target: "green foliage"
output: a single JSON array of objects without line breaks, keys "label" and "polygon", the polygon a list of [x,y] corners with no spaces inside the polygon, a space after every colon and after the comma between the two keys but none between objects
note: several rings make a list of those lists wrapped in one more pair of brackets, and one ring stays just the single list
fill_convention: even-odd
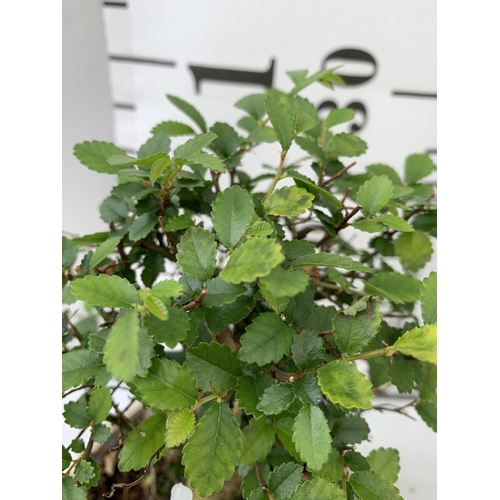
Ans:
[{"label": "green foliage", "polygon": [[[368,145],[354,134],[335,132],[356,115],[352,108],[334,109],[322,121],[314,104],[300,95],[300,91],[317,82],[331,88],[343,81],[331,68],[308,75],[307,70],[288,71],[291,82],[288,92],[273,88],[241,98],[234,106],[243,112],[237,128],[220,120],[209,124],[197,109],[177,96],[166,96],[189,123],[167,120],[152,128],[150,135],[133,158],[113,144],[95,141],[75,145],[75,156],[90,170],[118,176],[117,183],[98,209],[107,230],[76,238],[62,237],[62,272],[64,305],[62,375],[63,398],[79,389],[79,400],[64,401],[63,420],[75,430],[75,440],[63,450],[63,499],[83,500],[102,476],[98,462],[85,451],[94,442],[103,443],[102,450],[114,449],[120,435],[119,470],[140,472],[168,454],[169,481],[188,483],[201,499],[220,491],[226,481],[234,482],[244,498],[254,500],[293,500],[316,499],[401,500],[395,485],[400,469],[398,451],[390,448],[373,449],[367,457],[351,448],[368,440],[370,430],[365,412],[377,408],[373,388],[411,393],[413,406],[421,419],[433,431],[437,430],[437,272],[415,277],[431,259],[438,230],[434,188],[426,179],[436,167],[426,154],[410,154],[398,169],[378,162],[353,175],[342,159],[362,156]],[[141,402],[145,410],[130,420],[114,411],[116,383],[131,399]],[[276,154],[258,177],[246,168],[249,151],[255,157],[262,143]],[[370,236],[368,245],[350,238],[349,231]],[[289,151],[305,152],[305,157],[290,163]],[[369,360],[367,372],[356,360]],[[180,138],[171,152],[174,137]]]}]

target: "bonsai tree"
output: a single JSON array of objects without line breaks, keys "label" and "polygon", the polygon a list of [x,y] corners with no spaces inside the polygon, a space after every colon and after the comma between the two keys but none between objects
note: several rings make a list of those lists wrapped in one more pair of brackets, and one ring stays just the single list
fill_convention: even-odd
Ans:
[{"label": "bonsai tree", "polygon": [[[406,157],[403,177],[386,164],[371,164],[359,175],[343,160],[364,155],[368,144],[353,134],[335,131],[355,117],[352,109],[333,109],[323,121],[312,103],[298,94],[316,81],[331,88],[343,81],[330,69],[308,76],[307,71],[288,72],[294,88],[287,92],[274,89],[244,97],[234,105],[244,113],[236,129],[219,121],[209,128],[201,114],[189,103],[169,95],[168,100],[185,114],[189,123],[166,121],[154,127],[151,136],[133,158],[111,143],[92,141],[75,145],[74,153],[84,166],[119,179],[99,210],[108,231],[62,240],[63,299],[62,396],[74,395],[64,406],[64,421],[75,430],[75,439],[63,451],[63,499],[108,498],[145,498],[168,498],[173,484],[184,483],[197,498],[244,498],[250,500],[401,499],[396,483],[400,467],[398,450],[381,447],[364,456],[355,447],[368,438],[369,428],[363,414],[377,408],[372,399],[391,387],[415,397],[397,412],[413,406],[426,424],[436,431],[436,272],[419,281],[415,276],[430,260],[437,228],[434,186],[421,182],[435,169],[431,158],[421,153]],[[263,143],[276,145],[275,163],[254,177],[244,168],[246,154]],[[131,405],[123,410],[116,402],[117,390],[129,392]],[[299,161],[287,161],[292,147],[304,153]],[[362,246],[346,240],[354,233],[364,236]]]}]

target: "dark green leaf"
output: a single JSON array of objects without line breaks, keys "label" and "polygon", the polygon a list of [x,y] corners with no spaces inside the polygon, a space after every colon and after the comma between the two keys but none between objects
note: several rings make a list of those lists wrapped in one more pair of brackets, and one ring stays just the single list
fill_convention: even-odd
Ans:
[{"label": "dark green leaf", "polygon": [[435,432],[437,432],[437,408],[436,404],[430,401],[421,400],[415,406],[417,412],[421,417],[424,422]]},{"label": "dark green leaf", "polygon": [[176,231],[186,229],[194,225],[194,223],[190,216],[185,214],[173,217],[166,220],[164,227],[164,231]]},{"label": "dark green leaf", "polygon": [[112,406],[112,401],[110,391],[107,387],[103,387],[101,388],[93,390],[90,396],[88,406],[88,413],[94,424],[98,424],[107,418]]},{"label": "dark green leaf", "polygon": [[252,465],[258,461],[265,460],[267,455],[270,451],[275,441],[275,434],[273,426],[264,417],[258,420],[254,418],[250,420],[250,424],[243,429],[242,448],[240,464],[247,464]]},{"label": "dark green leaf", "polygon": [[101,355],[87,349],[74,349],[62,355],[62,390],[64,391],[73,387],[77,387],[87,382],[97,374],[104,366]]},{"label": "dark green leaf", "polygon": [[129,230],[129,236],[132,241],[137,241],[141,239],[146,237],[154,228],[158,222],[158,217],[153,213],[146,213],[136,218],[132,223]]},{"label": "dark green leaf", "polygon": [[257,405],[257,409],[264,413],[266,415],[278,415],[284,411],[293,403],[295,396],[291,384],[278,383],[272,385],[264,391],[263,395],[260,401]]},{"label": "dark green leaf", "polygon": [[434,271],[430,273],[428,277],[423,279],[420,291],[420,297],[423,321],[427,324],[431,324],[437,322],[437,273]]},{"label": "dark green leaf", "polygon": [[238,297],[246,291],[246,286],[242,284],[236,285],[227,282],[218,277],[216,277],[208,282],[207,287],[208,292],[203,301],[203,305],[206,307],[219,307],[226,304],[234,302]]},{"label": "dark green leaf", "polygon": [[414,227],[405,220],[398,216],[391,214],[384,214],[378,216],[378,220],[384,224],[398,231],[407,232],[414,232]]},{"label": "dark green leaf", "polygon": [[327,252],[321,252],[317,253],[302,256],[292,261],[290,268],[295,269],[300,267],[315,266],[329,266],[341,268],[354,271],[372,273],[372,269],[348,257],[326,253]]},{"label": "dark green leaf", "polygon": [[178,252],[177,257],[177,261],[184,273],[203,282],[209,280],[212,276],[215,270],[216,266],[217,246],[215,240],[215,236],[211,233],[198,227],[190,227],[181,238],[180,242],[177,246]]},{"label": "dark green leaf", "polygon": [[344,462],[353,472],[370,470],[370,465],[364,456],[359,453],[359,452],[351,450],[344,454]]},{"label": "dark green leaf", "polygon": [[366,291],[387,299],[397,304],[402,304],[406,302],[412,302],[419,299],[421,283],[420,281],[408,275],[401,274],[394,272],[380,272],[368,280],[365,284]]},{"label": "dark green leaf", "polygon": [[138,314],[134,311],[128,311],[115,322],[107,339],[103,354],[103,358],[107,369],[113,376],[119,380],[129,381],[136,375],[139,362],[139,340],[138,336],[140,327]]},{"label": "dark green leaf", "polygon": [[94,425],[92,429],[91,438],[94,442],[103,443],[107,441],[111,435],[111,428],[103,424],[96,424],[98,425]]},{"label": "dark green leaf", "polygon": [[354,119],[355,115],[355,110],[348,108],[337,108],[331,110],[325,121],[326,127],[330,128],[336,125],[350,121]]},{"label": "dark green leaf", "polygon": [[226,392],[235,387],[242,372],[241,366],[238,360],[237,353],[233,351],[225,344],[221,345],[216,342],[208,343],[201,343],[196,347],[187,349],[185,365],[192,371],[195,376],[199,388],[206,392]]},{"label": "dark green leaf", "polygon": [[387,481],[383,476],[370,471],[360,471],[352,474],[349,479],[350,484],[354,490],[359,500],[401,500],[400,494],[398,489]]},{"label": "dark green leaf", "polygon": [[358,300],[357,304],[361,306],[354,310],[354,305],[347,309],[336,314],[332,322],[333,332],[337,345],[343,353],[352,354],[359,352],[374,338],[380,327],[383,316],[380,310],[379,300],[365,296]]},{"label": "dark green leaf", "polygon": [[163,152],[168,155],[170,151],[171,140],[169,134],[165,131],[158,131],[149,139],[148,139],[146,143],[141,146],[137,152],[137,155],[140,159],[149,157],[156,153]]},{"label": "dark green leaf", "polygon": [[266,143],[273,143],[278,141],[278,137],[277,137],[276,133],[272,127],[258,127],[252,130],[247,139],[249,142],[257,144]]},{"label": "dark green leaf", "polygon": [[227,158],[233,157],[240,145],[240,138],[234,129],[226,123],[217,122],[209,129],[217,135],[217,138],[212,142],[212,146],[218,155]]},{"label": "dark green leaf", "polygon": [[164,343],[170,348],[175,348],[178,343],[184,341],[187,337],[190,326],[190,318],[188,313],[179,308],[167,308],[167,319],[163,321],[150,315],[146,317],[145,324],[148,330],[149,334],[153,335],[157,343]]},{"label": "dark green leaf", "polygon": [[372,471],[387,479],[393,485],[397,480],[400,469],[399,460],[399,453],[396,449],[390,448],[379,448],[371,451],[367,458],[369,464]]},{"label": "dark green leaf", "polygon": [[70,426],[76,428],[83,429],[90,425],[92,420],[88,412],[86,405],[82,401],[74,402],[72,401],[64,405],[64,410],[63,415],[65,418],[65,422]]},{"label": "dark green leaf", "polygon": [[78,248],[74,241],[64,236],[62,238],[62,267],[68,269],[70,268],[74,261],[78,253]]},{"label": "dark green leaf", "polygon": [[278,266],[272,270],[270,274],[259,279],[259,283],[264,284],[265,288],[276,297],[291,297],[305,290],[309,282],[309,275],[300,270],[290,271],[286,271],[281,267]]},{"label": "dark green leaf", "polygon": [[70,465],[72,460],[72,457],[70,453],[67,448],[64,447],[64,444],[62,447],[62,471],[66,470]]},{"label": "dark green leaf", "polygon": [[99,478],[100,472],[99,466],[95,460],[91,458],[87,460],[83,460],[78,463],[75,468],[75,473],[74,477],[82,486],[86,487],[97,486]]},{"label": "dark green leaf", "polygon": [[[138,470],[145,466],[154,454],[165,442],[165,435],[166,415],[159,412],[141,423],[138,427],[143,433],[143,435],[139,434],[136,430],[132,430],[128,435],[124,441],[123,446],[119,454],[119,458],[118,467],[120,471]],[[156,458],[153,463],[157,462]]]},{"label": "dark green leaf", "polygon": [[106,307],[133,308],[133,305],[140,302],[140,298],[134,286],[125,279],[116,275],[110,276],[103,274],[96,276],[89,275],[82,279],[75,280],[71,284],[71,293],[79,300],[81,300],[91,305]]},{"label": "dark green leaf", "polygon": [[245,295],[241,295],[233,302],[229,304],[225,304],[219,307],[204,308],[204,314],[207,326],[212,334],[215,335],[225,329],[231,324],[237,323],[247,317],[252,310],[255,304],[252,298]]},{"label": "dark green leaf", "polygon": [[387,165],[383,164],[374,164],[366,167],[366,170],[376,176],[380,176],[384,175],[388,177],[388,178],[392,183],[394,187],[403,185],[398,173],[394,169]]},{"label": "dark green leaf", "polygon": [[127,203],[122,199],[115,196],[109,196],[101,203],[100,208],[100,214],[103,221],[107,223],[111,222],[118,223],[125,221],[127,219],[129,211]]},{"label": "dark green leaf", "polygon": [[424,154],[412,154],[406,158],[405,163],[405,180],[407,184],[413,184],[417,181],[431,174],[435,167],[433,161],[428,155]]},{"label": "dark green leaf", "polygon": [[302,461],[306,462],[309,470],[320,470],[327,461],[331,448],[332,439],[330,434],[327,420],[324,414],[318,406],[309,404],[305,404],[301,409],[295,420],[293,431],[293,440],[297,450],[300,454]]},{"label": "dark green leaf", "polygon": [[392,182],[384,175],[380,176],[376,176],[365,182],[359,189],[356,196],[356,201],[362,208],[362,212],[365,217],[372,217],[388,203],[392,195]]},{"label": "dark green leaf", "polygon": [[265,374],[257,374],[255,377],[247,375],[242,377],[239,382],[236,392],[236,398],[239,402],[239,406],[244,410],[247,415],[254,415],[255,418],[260,418],[264,413],[257,409],[257,405],[262,397],[265,390],[273,385],[273,379]]},{"label": "dark green leaf", "polygon": [[107,163],[107,160],[110,156],[115,155],[125,154],[125,152],[111,143],[106,142],[94,141],[90,142],[86,141],[74,146],[74,154],[79,161],[90,169],[100,173],[117,174],[119,171],[119,167],[112,166]]},{"label": "dark green leaf", "polygon": [[225,480],[229,480],[232,476],[235,468],[239,462],[242,446],[241,430],[232,411],[226,403],[214,403],[207,411],[200,420],[184,448],[182,462],[185,467],[185,475],[191,481],[191,485],[202,498],[222,489]]},{"label": "dark green leaf", "polygon": [[255,214],[255,207],[252,197],[248,192],[237,185],[235,185],[219,193],[213,205],[212,216],[215,230],[222,244],[231,250],[241,239],[249,227]]},{"label": "dark green leaf", "polygon": [[295,363],[300,370],[307,370],[314,369],[321,365],[323,361],[325,352],[321,338],[313,331],[303,328],[299,335],[294,336],[294,342],[291,348],[293,359]]},{"label": "dark green leaf", "polygon": [[192,105],[181,99],[177,97],[170,95],[166,95],[167,99],[176,107],[190,118],[198,125],[202,132],[206,133],[206,124],[204,119],[200,113]]},{"label": "dark green leaf", "polygon": [[423,268],[431,259],[433,252],[432,244],[428,236],[424,233],[420,231],[416,231],[411,233],[402,233],[397,239],[394,244],[395,255],[398,256],[403,266],[409,270],[415,272]]},{"label": "dark green leaf", "polygon": [[287,172],[288,176],[293,178],[297,186],[306,189],[310,193],[321,198],[324,203],[328,202],[331,203],[332,207],[336,209],[342,209],[342,203],[336,197],[326,190],[318,186],[310,179],[297,172],[291,170]]},{"label": "dark green leaf", "polygon": [[275,500],[288,500],[300,484],[302,475],[302,465],[289,462],[281,465],[273,470],[268,480],[268,486],[271,492],[273,493]]},{"label": "dark green leaf", "polygon": [[195,133],[193,129],[189,126],[183,123],[178,122],[174,121],[166,121],[158,124],[151,130],[151,134],[157,134],[161,132],[166,132],[170,136],[194,135]]},{"label": "dark green leaf", "polygon": [[328,460],[319,471],[313,471],[313,476],[320,478],[324,478],[330,482],[336,482],[340,480],[343,474],[344,469],[340,459],[339,451],[332,447],[329,455]]},{"label": "dark green leaf", "polygon": [[78,487],[74,484],[75,480],[72,476],[67,476],[62,479],[62,500],[86,500],[87,496],[85,491],[82,487]]},{"label": "dark green leaf", "polygon": [[[208,133],[200,134],[190,139],[185,143],[177,148],[174,153],[174,159],[181,158],[188,160],[193,158],[205,148],[210,145],[213,140],[217,138],[217,135],[211,132]],[[194,158],[193,161],[197,161]]]},{"label": "dark green leaf", "polygon": [[306,374],[301,378],[293,383],[293,388],[295,396],[300,399],[303,404],[309,403],[314,405],[318,405],[322,398],[322,393],[315,376],[311,374]]},{"label": "dark green leaf", "polygon": [[184,366],[179,365],[176,361],[165,359],[153,359],[152,365],[146,377],[135,377],[134,382],[137,388],[142,402],[152,408],[165,411],[181,409],[192,406],[196,402],[198,395],[194,375]]},{"label": "dark green leaf", "polygon": [[367,439],[370,431],[369,427],[365,419],[358,415],[349,414],[336,420],[333,427],[334,445],[353,444],[361,443]]},{"label": "dark green leaf", "polygon": [[119,242],[120,242],[121,238],[120,236],[111,238],[100,244],[92,256],[90,263],[90,268],[92,269],[100,264],[110,253],[114,251]]},{"label": "dark green leaf", "polygon": [[392,383],[397,389],[399,393],[411,393],[414,387],[414,374],[408,361],[400,356],[393,356],[391,360],[387,365],[387,373]]},{"label": "dark green leaf", "polygon": [[243,242],[232,254],[224,270],[220,273],[220,277],[229,283],[238,284],[244,282],[253,282],[256,278],[267,276],[272,270],[275,267],[282,263],[285,257],[284,256],[281,245],[272,239],[257,238],[253,238]]},{"label": "dark green leaf", "polygon": [[363,155],[367,149],[367,143],[353,134],[341,133],[331,136],[326,146],[326,154],[330,157],[355,157]]},{"label": "dark green leaf", "polygon": [[246,112],[253,118],[258,121],[262,119],[266,112],[264,105],[265,94],[253,94],[244,97],[234,104],[235,107],[242,110]]},{"label": "dark green leaf", "polygon": [[293,125],[291,117],[283,104],[276,98],[269,95],[265,98],[264,106],[277,136],[283,151],[288,151],[293,141]]},{"label": "dark green leaf", "polygon": [[255,363],[261,366],[271,362],[277,362],[284,356],[289,355],[296,334],[294,330],[283,322],[279,316],[273,313],[264,313],[259,316],[247,327],[245,332],[240,339],[241,348],[238,354],[239,358],[248,363]]}]

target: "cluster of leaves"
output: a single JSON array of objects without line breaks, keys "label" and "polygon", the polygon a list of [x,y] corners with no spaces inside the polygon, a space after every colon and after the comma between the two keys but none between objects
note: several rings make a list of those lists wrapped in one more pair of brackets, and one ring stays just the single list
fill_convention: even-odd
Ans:
[{"label": "cluster of leaves", "polygon": [[[301,500],[306,499],[398,499],[399,454],[392,448],[378,448],[365,457],[353,446],[366,440],[370,430],[362,414],[371,409],[375,392],[388,387],[417,395],[411,404],[430,427],[436,431],[436,272],[421,281],[414,276],[431,258],[436,230],[436,209],[433,185],[420,182],[435,169],[432,160],[422,153],[406,158],[403,180],[392,167],[380,163],[368,166],[365,173],[352,175],[341,160],[365,154],[367,143],[350,133],[334,133],[337,126],[355,118],[351,109],[333,109],[323,121],[312,103],[297,93],[316,81],[331,86],[342,81],[330,70],[308,76],[306,71],[289,72],[295,88],[286,93],[275,89],[245,97],[235,105],[246,114],[237,124],[244,134],[219,121],[209,128],[196,108],[174,96],[167,96],[194,124],[163,121],[133,158],[111,143],[93,141],[75,145],[75,154],[82,164],[95,171],[118,176],[118,182],[99,210],[110,231],[73,238],[63,237],[63,373],[63,396],[84,387],[84,396],[65,405],[64,421],[81,432],[68,449],[63,447],[63,499],[85,499],[85,489],[97,484],[101,468],[91,453],[93,443],[105,443],[110,434],[109,422],[122,427],[118,467],[122,471],[147,469],[170,448],[181,447],[185,478],[201,498],[217,492],[236,472],[243,477],[242,494],[245,499]],[[126,426],[112,398],[115,385],[120,384],[151,413],[138,427]],[[277,168],[253,178],[241,167],[244,155],[262,143],[276,144]],[[357,249],[341,237],[344,233],[371,233],[369,244]],[[305,159],[285,165],[291,147],[307,153]],[[171,153],[171,140],[180,136],[191,136]],[[80,307],[90,315],[78,322],[71,317]],[[368,376],[355,361],[363,359],[369,362]],[[86,428],[91,430],[87,444],[80,437]]]}]

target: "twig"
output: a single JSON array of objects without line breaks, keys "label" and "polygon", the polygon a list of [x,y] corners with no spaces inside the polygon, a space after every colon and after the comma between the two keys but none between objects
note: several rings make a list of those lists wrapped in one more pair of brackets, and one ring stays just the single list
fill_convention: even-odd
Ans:
[{"label": "twig", "polygon": [[269,500],[274,500],[274,496],[270,490],[268,488],[263,475],[260,463],[256,461],[255,465],[256,473],[259,483],[261,489],[265,491],[267,495]]},{"label": "twig", "polygon": [[357,205],[349,214],[346,215],[339,225],[334,228],[337,233],[348,225],[348,221],[361,210],[361,205]]},{"label": "twig", "polygon": [[70,327],[73,335],[77,338],[81,345],[83,345],[83,339],[80,333],[74,324],[73,324],[65,313],[62,313],[62,318]]},{"label": "twig", "polygon": [[140,477],[136,480],[130,483],[116,483],[112,485],[110,492],[103,494],[103,497],[108,498],[113,498],[116,489],[129,489],[135,486],[141,482],[147,475],[151,466],[152,462],[155,458],[159,458],[161,451],[167,446],[164,443],[153,455],[149,460],[143,472]]},{"label": "twig", "polygon": [[324,180],[323,186],[325,186],[334,180],[340,177],[351,168],[355,165],[356,165],[356,162],[354,162],[347,166],[336,174],[325,181]]},{"label": "twig", "polygon": [[208,291],[207,289],[203,289],[197,297],[189,302],[181,306],[183,310],[188,312],[193,310],[197,308],[202,302]]}]

